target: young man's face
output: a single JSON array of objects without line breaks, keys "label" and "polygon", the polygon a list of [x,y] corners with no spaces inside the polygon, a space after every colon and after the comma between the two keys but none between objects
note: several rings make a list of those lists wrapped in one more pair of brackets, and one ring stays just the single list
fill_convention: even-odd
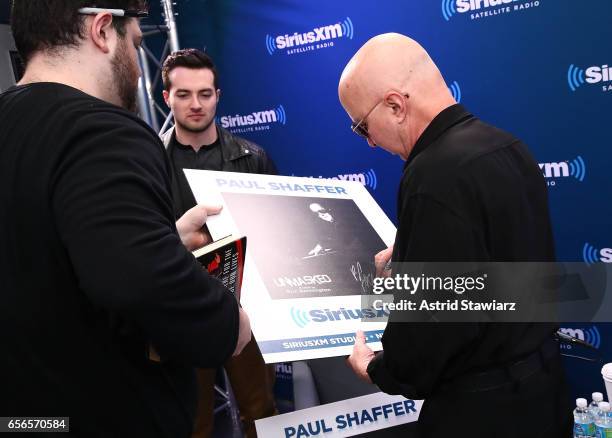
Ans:
[{"label": "young man's face", "polygon": [[170,90],[164,90],[164,98],[167,104],[173,112],[176,124],[189,131],[197,133],[207,131],[213,124],[220,93],[214,86],[214,77],[212,71],[206,68],[192,69],[184,67],[177,67],[169,72]]}]

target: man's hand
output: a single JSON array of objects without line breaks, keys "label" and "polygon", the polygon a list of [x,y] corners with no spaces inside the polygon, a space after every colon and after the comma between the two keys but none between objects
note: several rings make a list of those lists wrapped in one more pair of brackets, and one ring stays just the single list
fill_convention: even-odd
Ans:
[{"label": "man's hand", "polygon": [[364,332],[360,330],[356,332],[356,338],[352,354],[347,359],[347,364],[359,378],[371,384],[372,382],[367,372],[367,367],[371,360],[375,358],[375,353],[367,346]]},{"label": "man's hand", "polygon": [[239,310],[239,332],[237,344],[232,356],[236,356],[240,354],[244,348],[251,340],[252,335],[249,317],[241,307]]},{"label": "man's hand", "polygon": [[376,276],[379,277],[388,277],[392,274],[390,269],[385,269],[387,265],[390,261],[392,256],[393,249],[393,245],[386,249],[381,251],[375,255],[374,260],[375,260]]},{"label": "man's hand", "polygon": [[208,216],[218,214],[221,210],[223,206],[218,206],[196,205],[179,218],[176,223],[177,230],[183,244],[189,251],[193,251],[207,244],[212,242],[212,239],[204,227]]}]

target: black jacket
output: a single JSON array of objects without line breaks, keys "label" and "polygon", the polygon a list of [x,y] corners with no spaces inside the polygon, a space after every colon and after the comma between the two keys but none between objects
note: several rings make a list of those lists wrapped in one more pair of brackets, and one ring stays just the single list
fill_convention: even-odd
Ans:
[{"label": "black jacket", "polygon": [[[217,367],[226,361],[235,348],[238,335],[238,306],[234,296],[217,280],[207,275],[181,242],[174,222],[168,161],[158,135],[133,114],[67,86],[48,82],[16,87],[0,95],[0,229],[3,237],[0,247],[0,389],[0,412],[7,416],[70,416],[70,434],[81,437],[190,437],[195,407],[195,367]],[[152,343],[163,359],[163,364],[147,358],[147,345]]]},{"label": "black jacket", "polygon": [[[457,104],[441,112],[428,126],[416,143],[406,162],[398,196],[398,214],[399,224],[394,247],[393,262],[450,262],[483,261],[488,262],[555,261],[554,249],[545,182],[537,163],[522,142],[509,134],[482,122]],[[382,339],[384,352],[378,354],[368,367],[369,376],[383,391],[426,400],[419,421],[426,437],[444,436],[443,427],[450,427],[457,436],[486,437],[514,437],[537,436],[529,430],[523,430],[529,414],[536,411],[544,430],[550,423],[565,427],[570,409],[560,408],[565,399],[559,393],[563,385],[561,372],[531,379],[520,392],[488,391],[462,393],[453,386],[472,375],[502,369],[538,351],[552,337],[557,325],[545,323],[413,323],[393,321],[400,313],[393,313]],[[567,436],[551,429],[540,437]],[[546,413],[531,406],[550,406]]]},{"label": "black jacket", "polygon": [[[264,174],[277,174],[277,170],[275,165],[264,149],[256,144],[245,139],[234,135],[225,129],[217,125],[217,129],[223,158],[221,168],[217,169],[219,171]],[[161,136],[171,162],[172,173],[174,176],[172,183],[172,194],[175,201],[175,213],[176,217],[180,217],[186,210],[196,205],[193,195],[189,193],[187,199],[183,194],[180,187],[187,187],[186,178],[183,172],[175,168],[172,158],[172,154],[174,146],[173,141],[175,135],[173,127]]]}]

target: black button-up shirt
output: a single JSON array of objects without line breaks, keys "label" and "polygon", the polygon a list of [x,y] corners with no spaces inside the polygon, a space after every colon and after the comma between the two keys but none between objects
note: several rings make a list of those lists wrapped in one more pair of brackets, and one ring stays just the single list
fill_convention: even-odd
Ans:
[{"label": "black button-up shirt", "polygon": [[[440,261],[554,261],[554,247],[548,208],[546,185],[541,171],[525,145],[510,134],[484,123],[469,113],[460,105],[453,105],[436,116],[417,141],[406,162],[398,196],[399,225],[394,246],[393,262]],[[537,350],[556,328],[552,324],[402,323],[389,322],[383,337],[384,353],[378,355],[368,368],[371,379],[387,392],[398,392],[410,397],[428,397],[442,384],[464,375],[511,363]]]},{"label": "black button-up shirt", "polygon": [[174,173],[173,177],[178,185],[180,199],[175,199],[175,203],[180,207],[180,213],[179,217],[197,204],[192,191],[184,174],[183,169],[211,170],[218,171],[222,169],[223,165],[223,154],[219,137],[213,144],[201,146],[197,152],[191,146],[182,144],[176,139],[176,135],[174,132],[171,140],[173,147],[171,148],[170,159],[173,164]]}]

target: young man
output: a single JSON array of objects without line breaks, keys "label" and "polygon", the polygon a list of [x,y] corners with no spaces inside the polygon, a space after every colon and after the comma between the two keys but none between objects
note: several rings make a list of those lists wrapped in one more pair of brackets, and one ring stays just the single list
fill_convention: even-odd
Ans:
[{"label": "young man", "polygon": [[182,171],[183,168],[236,172],[267,174],[277,174],[276,167],[263,148],[247,140],[232,134],[215,123],[216,110],[221,93],[218,84],[218,75],[212,59],[206,54],[196,49],[185,49],[172,54],[165,60],[162,71],[164,100],[173,112],[175,126],[164,134],[162,138],[172,165],[174,175],[173,192],[177,217],[194,205],[195,200]]},{"label": "young man", "polygon": [[[162,136],[173,171],[173,194],[175,201],[175,216],[179,216],[196,204],[182,169],[186,168],[208,170],[268,174],[276,174],[275,165],[262,148],[248,140],[235,136],[215,124],[216,109],[221,92],[218,85],[217,71],[212,60],[207,54],[195,49],[187,49],[173,53],[165,60],[162,71],[164,88],[163,95],[167,104],[173,112],[175,126]],[[232,358],[224,365],[237,400],[247,438],[256,437],[254,421],[276,414],[273,392],[274,368],[265,364],[254,338],[240,355]],[[215,369],[199,369],[198,373],[199,389],[199,399],[194,438],[208,437],[212,434],[213,421]]]},{"label": "young man", "polygon": [[74,436],[99,437],[109,436],[188,437],[191,433],[195,403],[195,367],[214,367],[223,363],[250,341],[250,325],[230,292],[204,272],[189,251],[207,242],[201,230],[207,215],[219,210],[197,206],[175,224],[167,159],[157,134],[132,113],[139,74],[136,50],[142,38],[137,18],[144,15],[142,0],[73,1],[69,0],[16,0],[12,5],[11,26],[17,47],[27,67],[21,83],[0,95],[0,185],[2,245],[0,249],[0,340],[4,357],[0,364],[0,412],[8,416],[69,416],[69,429]]},{"label": "young man", "polygon": [[[345,68],[339,83],[339,99],[353,122],[353,131],[365,138],[370,146],[378,146],[406,161],[398,199],[398,229],[392,256],[393,262],[473,262],[554,261],[554,250],[545,183],[541,171],[525,145],[513,136],[479,120],[454,101],[439,71],[425,50],[416,42],[400,34],[384,34],[371,39],[358,51]],[[387,326],[382,339],[384,350],[376,356],[367,346],[361,332],[348,362],[356,374],[387,392],[425,400],[419,420],[422,437],[440,437],[450,430],[457,436],[484,437],[532,437],[553,438],[570,435],[571,411],[565,392],[564,375],[558,346],[553,339],[555,324],[407,323],[391,321]],[[537,424],[538,432],[524,428],[528,424]],[[377,265],[383,265],[387,261],[378,256]]]}]

